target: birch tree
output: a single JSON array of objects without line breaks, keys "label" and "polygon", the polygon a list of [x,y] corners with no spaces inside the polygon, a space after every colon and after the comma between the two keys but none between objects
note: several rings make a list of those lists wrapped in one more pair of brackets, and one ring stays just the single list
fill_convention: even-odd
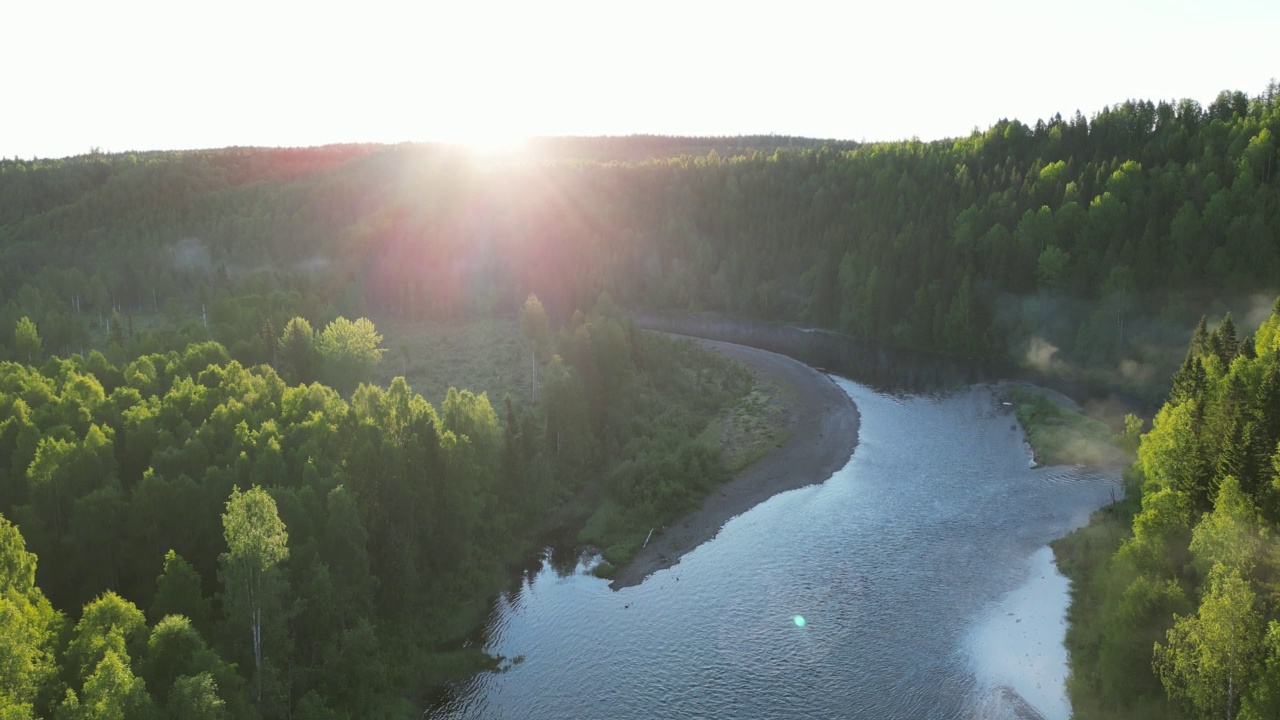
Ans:
[{"label": "birch tree", "polygon": [[31,321],[29,317],[25,316],[18,320],[15,330],[15,346],[20,356],[25,356],[28,363],[34,363],[36,356],[40,353],[41,341],[35,323]]},{"label": "birch tree", "polygon": [[544,308],[536,295],[530,294],[520,312],[520,325],[522,334],[530,346],[530,356],[532,387],[531,402],[536,403],[539,399],[537,365],[540,358],[544,356],[550,345],[550,334],[549,321]]},{"label": "birch tree", "polygon": [[229,615],[247,619],[251,636],[255,676],[255,702],[261,703],[262,688],[264,608],[270,607],[281,589],[279,579],[273,571],[288,555],[288,535],[284,524],[278,516],[275,502],[263,488],[255,486],[245,493],[234,487],[222,519],[228,551],[220,556],[222,575]]},{"label": "birch tree", "polygon": [[1240,700],[1257,674],[1261,654],[1264,627],[1253,589],[1237,570],[1216,566],[1212,572],[1209,590],[1195,616],[1175,616],[1175,626],[1168,631],[1166,646],[1156,642],[1154,668],[1170,697],[1184,703],[1197,717],[1233,720],[1239,710]]}]

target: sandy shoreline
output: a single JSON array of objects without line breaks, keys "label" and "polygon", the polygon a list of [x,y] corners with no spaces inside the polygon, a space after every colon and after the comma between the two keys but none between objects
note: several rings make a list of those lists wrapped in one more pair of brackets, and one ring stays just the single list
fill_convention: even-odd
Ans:
[{"label": "sandy shoreline", "polygon": [[776,353],[735,344],[699,339],[694,340],[745,365],[758,379],[777,383],[791,389],[787,407],[793,432],[785,443],[750,465],[707,497],[701,508],[685,516],[663,530],[655,532],[648,545],[619,570],[610,586],[615,590],[639,584],[653,572],[676,565],[683,555],[715,536],[727,521],[780,492],[824,481],[846,464],[857,444],[859,415],[851,399],[831,378],[798,361]]}]

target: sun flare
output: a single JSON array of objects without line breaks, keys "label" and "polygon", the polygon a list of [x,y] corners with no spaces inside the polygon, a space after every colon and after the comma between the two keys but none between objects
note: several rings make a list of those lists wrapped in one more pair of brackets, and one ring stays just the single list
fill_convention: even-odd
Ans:
[{"label": "sun flare", "polygon": [[477,156],[489,158],[509,156],[518,154],[524,148],[528,138],[515,133],[500,131],[488,131],[456,139],[455,144],[465,148]]}]

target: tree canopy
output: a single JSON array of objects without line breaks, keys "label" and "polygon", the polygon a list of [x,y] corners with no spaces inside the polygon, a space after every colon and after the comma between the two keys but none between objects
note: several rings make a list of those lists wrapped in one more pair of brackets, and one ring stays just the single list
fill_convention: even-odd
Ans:
[{"label": "tree canopy", "polygon": [[[549,525],[580,528],[601,505],[614,509],[592,531],[612,560],[622,562],[642,543],[646,531],[692,506],[719,476],[717,452],[696,440],[713,416],[750,387],[747,372],[690,343],[639,331],[606,299],[561,328],[546,327],[547,357],[533,357],[555,381],[542,403],[507,407],[501,420],[485,394],[450,388],[437,410],[399,377],[384,388],[357,382],[347,397],[320,382],[288,384],[268,362],[246,367],[213,341],[137,356],[118,367],[100,353],[48,359],[40,367],[0,361],[0,632],[0,714],[16,717],[399,717],[406,696],[455,672],[490,667],[494,661],[473,648],[459,661],[456,645],[504,583],[503,561]],[[288,321],[280,348],[282,371],[304,380],[313,336],[306,320]],[[372,322],[330,323],[331,339],[350,331],[366,362],[381,353]],[[677,466],[661,459],[667,454],[698,459]],[[244,325],[244,337],[261,338],[259,324]]]},{"label": "tree canopy", "polygon": [[1080,717],[1269,718],[1280,697],[1280,657],[1273,639],[1280,613],[1274,588],[1280,576],[1280,558],[1274,551],[1280,516],[1280,351],[1275,339],[1280,317],[1280,300],[1269,318],[1243,339],[1229,314],[1214,327],[1203,320],[1194,331],[1186,357],[1173,379],[1171,395],[1140,442],[1138,459],[1126,478],[1130,497],[1096,517],[1091,527],[1074,535],[1060,548],[1070,568],[1082,552],[1094,558],[1074,577],[1078,589],[1072,612],[1077,619],[1067,638],[1073,649],[1072,697]]}]

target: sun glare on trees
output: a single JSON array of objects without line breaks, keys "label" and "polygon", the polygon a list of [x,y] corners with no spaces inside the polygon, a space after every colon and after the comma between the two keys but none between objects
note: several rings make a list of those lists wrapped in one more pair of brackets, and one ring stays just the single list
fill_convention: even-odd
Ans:
[{"label": "sun glare on trees", "polygon": [[439,141],[459,151],[474,160],[484,164],[522,157],[529,149],[529,133],[521,131],[510,122],[500,119],[486,121],[482,119],[468,126],[454,126],[439,135]]}]

